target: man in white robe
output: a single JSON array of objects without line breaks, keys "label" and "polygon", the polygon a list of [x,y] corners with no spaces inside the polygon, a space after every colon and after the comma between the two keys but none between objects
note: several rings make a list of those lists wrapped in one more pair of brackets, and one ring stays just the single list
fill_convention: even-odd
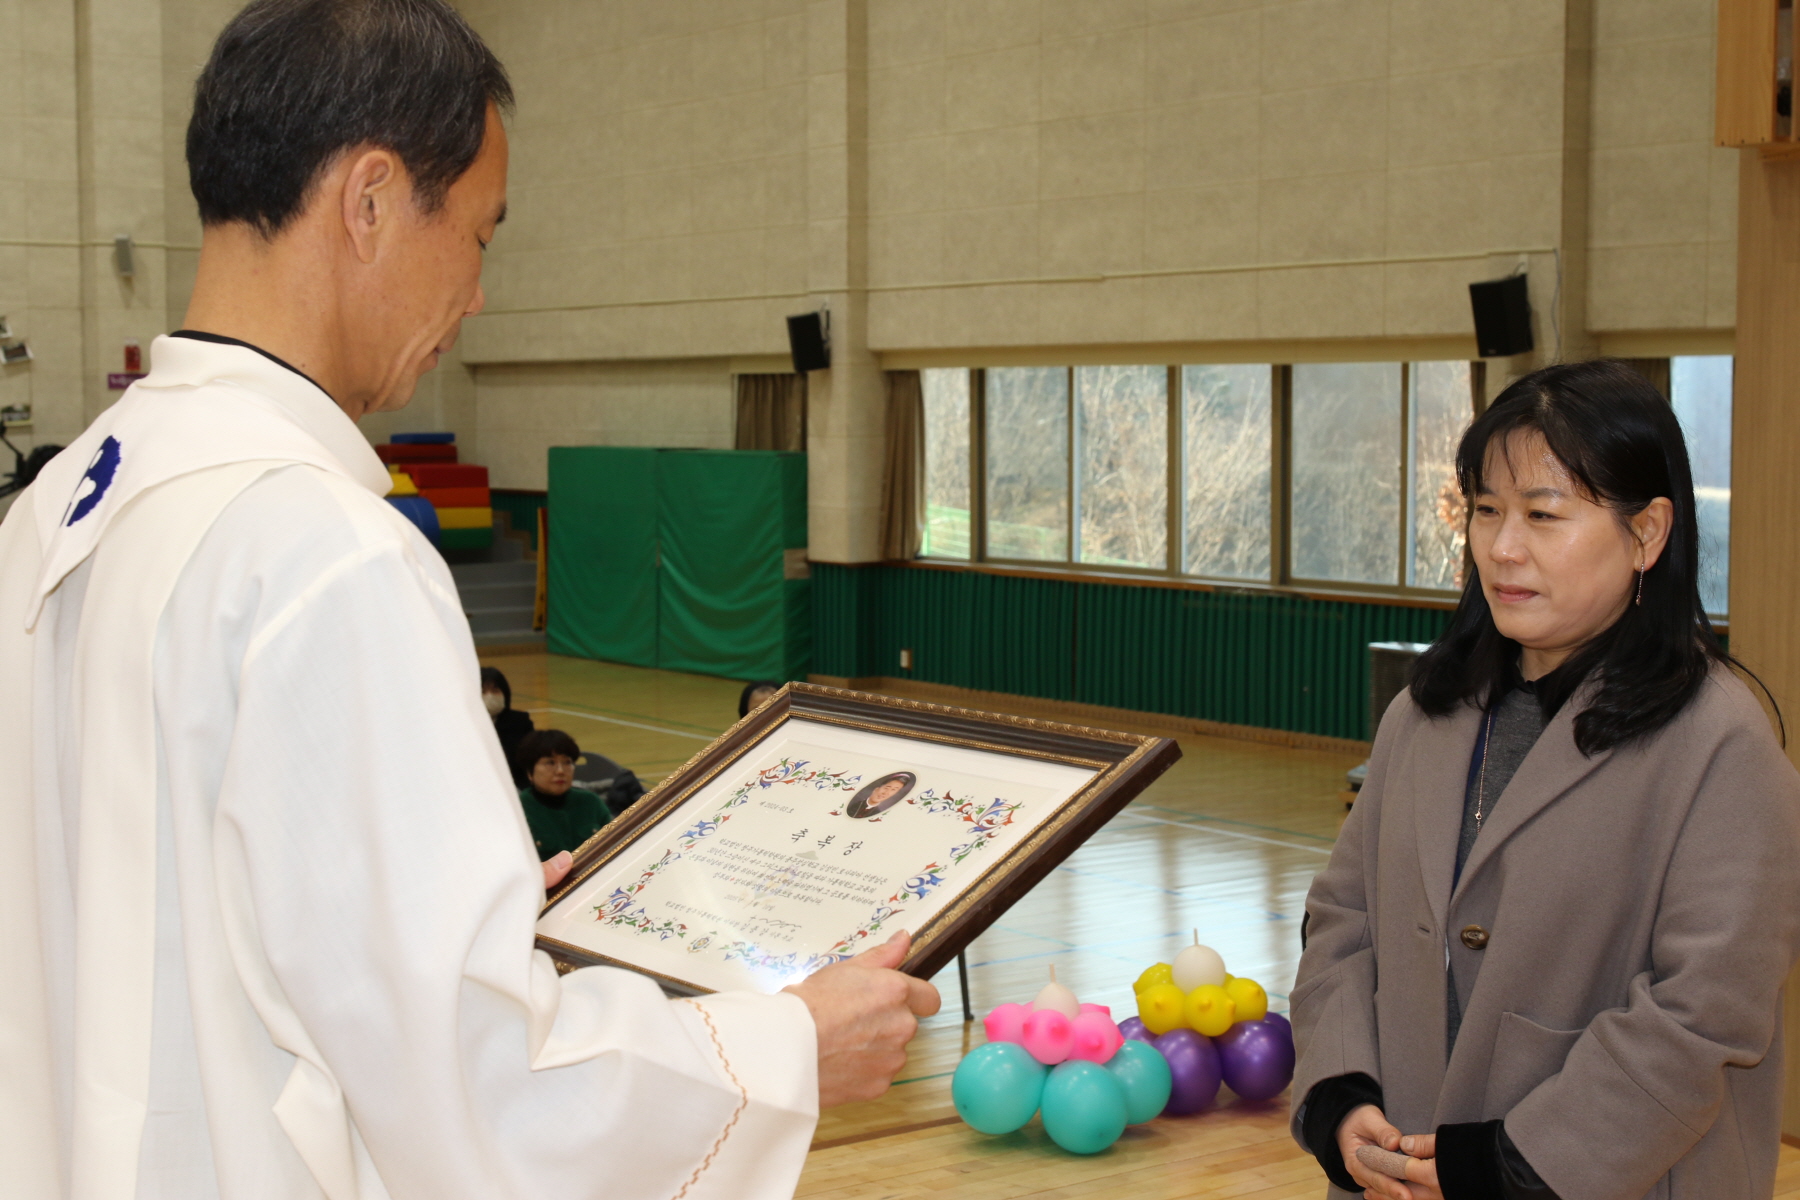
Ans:
[{"label": "man in white robe", "polygon": [[646,977],[603,968],[560,975],[531,942],[545,881],[479,695],[476,656],[444,562],[382,497],[389,480],[352,418],[401,405],[480,302],[480,252],[504,213],[507,81],[484,46],[441,0],[258,0],[228,27],[200,80],[188,160],[207,231],[187,329],[153,343],[151,372],[42,473],[0,526],[0,1152],[0,1194],[11,1200],[376,1200],[383,1197],[769,1197],[791,1195],[821,1105],[879,1094],[898,1071],[918,1016],[936,1010],[936,991],[897,972],[905,937],[777,995],[725,994],[671,1002]]}]

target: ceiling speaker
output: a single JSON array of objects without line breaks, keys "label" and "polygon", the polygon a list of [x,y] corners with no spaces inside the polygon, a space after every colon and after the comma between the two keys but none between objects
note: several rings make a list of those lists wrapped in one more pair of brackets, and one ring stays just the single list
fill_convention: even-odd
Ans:
[{"label": "ceiling speaker", "polygon": [[1470,284],[1469,288],[1479,355],[1483,358],[1507,357],[1528,352],[1534,348],[1527,277],[1522,273],[1501,279]]},{"label": "ceiling speaker", "polygon": [[811,312],[787,317],[787,322],[790,347],[795,372],[801,374],[830,367],[830,357],[828,335],[828,320],[824,312]]}]

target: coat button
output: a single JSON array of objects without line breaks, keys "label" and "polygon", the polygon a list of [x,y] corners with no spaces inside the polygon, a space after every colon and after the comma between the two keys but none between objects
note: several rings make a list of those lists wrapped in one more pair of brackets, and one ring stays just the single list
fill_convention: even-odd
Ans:
[{"label": "coat button", "polygon": [[1489,939],[1489,931],[1478,925],[1469,925],[1460,932],[1460,939],[1465,946],[1472,950],[1483,950],[1488,943]]}]

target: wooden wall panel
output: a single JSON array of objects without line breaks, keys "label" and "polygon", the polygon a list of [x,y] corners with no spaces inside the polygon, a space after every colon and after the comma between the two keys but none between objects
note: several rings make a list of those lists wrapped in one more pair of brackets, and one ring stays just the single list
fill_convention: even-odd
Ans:
[{"label": "wooden wall panel", "polygon": [[[1768,158],[1756,149],[1742,150],[1739,196],[1738,312],[1733,421],[1730,611],[1732,650],[1766,683],[1785,714],[1790,732],[1788,755],[1800,763],[1800,530],[1800,350],[1800,160]],[[1785,1024],[1788,1050],[1787,1102],[1782,1129],[1792,1137],[1800,1133],[1800,976],[1789,978]]]},{"label": "wooden wall panel", "polygon": [[1778,0],[1718,0],[1716,139],[1720,146],[1761,145],[1775,140],[1775,73]]}]

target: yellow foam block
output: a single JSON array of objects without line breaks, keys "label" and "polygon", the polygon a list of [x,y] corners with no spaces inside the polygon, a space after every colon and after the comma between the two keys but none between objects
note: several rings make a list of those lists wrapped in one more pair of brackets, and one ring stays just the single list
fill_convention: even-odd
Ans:
[{"label": "yellow foam block", "polygon": [[388,494],[392,496],[414,496],[419,494],[419,490],[413,482],[410,476],[394,468],[390,468],[391,488]]},{"label": "yellow foam block", "polygon": [[493,520],[491,507],[445,507],[436,509],[440,528],[445,529],[467,529],[491,527]]}]

